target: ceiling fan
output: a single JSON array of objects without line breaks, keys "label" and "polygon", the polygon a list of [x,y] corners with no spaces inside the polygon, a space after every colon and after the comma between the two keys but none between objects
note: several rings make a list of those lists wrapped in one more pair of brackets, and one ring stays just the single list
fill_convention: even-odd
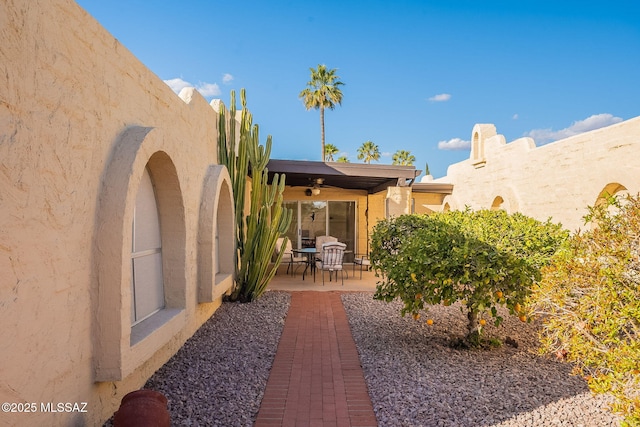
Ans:
[{"label": "ceiling fan", "polygon": [[317,178],[311,179],[310,177],[310,187],[312,188],[308,188],[305,192],[306,195],[309,196],[313,195],[316,196],[320,194],[320,189],[323,185],[324,181],[324,178]]}]

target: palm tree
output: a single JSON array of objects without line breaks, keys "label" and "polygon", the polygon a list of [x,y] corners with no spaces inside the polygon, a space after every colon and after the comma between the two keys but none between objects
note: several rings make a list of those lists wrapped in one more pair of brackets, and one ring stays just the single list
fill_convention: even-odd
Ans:
[{"label": "palm tree", "polygon": [[333,156],[339,152],[338,148],[335,145],[331,144],[326,144],[325,147],[325,151],[326,161],[334,161]]},{"label": "palm tree", "polygon": [[392,157],[393,165],[397,165],[412,166],[416,159],[409,151],[403,150],[398,150]]},{"label": "palm tree", "polygon": [[350,162],[347,157],[348,156],[343,155],[337,159],[337,162],[342,163],[350,163]]},{"label": "palm tree", "polygon": [[358,154],[357,158],[361,160],[364,159],[365,163],[370,164],[371,160],[379,161],[380,154],[378,146],[369,140],[362,144],[362,146],[358,148]]},{"label": "palm tree", "polygon": [[312,109],[320,109],[322,157],[322,161],[325,161],[325,136],[324,113],[325,108],[334,109],[336,104],[341,104],[343,95],[339,87],[345,84],[340,81],[335,69],[327,70],[326,65],[319,64],[317,69],[310,68],[311,74],[311,80],[307,83],[307,87],[299,93],[299,97],[302,99],[307,110]]}]

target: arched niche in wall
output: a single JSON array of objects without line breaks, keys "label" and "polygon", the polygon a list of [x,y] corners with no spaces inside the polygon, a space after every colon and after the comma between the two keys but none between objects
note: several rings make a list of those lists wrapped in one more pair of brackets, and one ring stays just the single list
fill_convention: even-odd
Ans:
[{"label": "arched niche in wall", "polygon": [[520,199],[517,193],[512,186],[507,185],[499,188],[497,192],[498,194],[492,201],[489,208],[491,210],[503,210],[508,213],[513,213],[518,211],[520,207]]},{"label": "arched niche in wall", "polygon": [[490,211],[491,210],[493,211],[498,210],[502,210],[509,211],[506,208],[504,199],[500,196],[496,196],[498,197],[495,197],[491,205]]},{"label": "arched niche in wall", "polygon": [[217,165],[211,165],[208,170],[203,185],[198,228],[198,301],[201,303],[213,301],[231,289],[233,284],[235,244],[234,203],[230,177],[225,166]]},{"label": "arched niche in wall", "polygon": [[[96,314],[93,327],[94,335],[94,357],[96,381],[113,381],[125,378],[171,340],[185,326],[186,282],[186,231],[184,206],[177,171],[169,153],[164,150],[165,146],[161,132],[150,128],[134,126],[123,131],[115,141],[114,148],[105,170],[99,195],[95,236],[94,257],[96,284],[92,298]],[[132,322],[133,286],[133,267],[132,259],[136,251],[133,244],[134,222],[137,200],[144,185],[152,185],[158,217],[161,246],[161,275],[164,304],[143,319]]]},{"label": "arched niche in wall", "polygon": [[601,190],[596,199],[595,204],[597,206],[607,202],[607,199],[612,196],[620,196],[624,197],[624,196],[628,195],[628,191],[626,187],[618,183],[609,183]]},{"label": "arched niche in wall", "polygon": [[[629,195],[629,191],[624,185],[617,183],[609,183],[599,193],[595,202],[595,206],[600,206],[600,205],[608,203],[608,199],[611,197],[617,197],[620,203],[622,204],[626,203],[625,197]],[[612,214],[618,213],[619,208],[616,206],[609,206],[608,209],[609,213]]]},{"label": "arched niche in wall", "polygon": [[497,135],[496,127],[492,124],[477,124],[472,128],[471,151],[471,164],[477,168],[483,167],[486,163],[485,150],[485,142],[487,139]]}]

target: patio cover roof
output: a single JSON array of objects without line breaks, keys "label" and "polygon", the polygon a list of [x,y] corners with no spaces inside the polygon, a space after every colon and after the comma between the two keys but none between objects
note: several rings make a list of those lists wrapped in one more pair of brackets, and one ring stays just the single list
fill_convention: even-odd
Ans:
[{"label": "patio cover roof", "polygon": [[323,179],[323,186],[359,190],[365,190],[370,194],[385,190],[390,186],[410,186],[421,172],[413,166],[383,165],[309,161],[271,159],[267,166],[269,173],[269,182],[275,173],[286,174],[286,185],[293,186],[311,187],[318,178]]}]

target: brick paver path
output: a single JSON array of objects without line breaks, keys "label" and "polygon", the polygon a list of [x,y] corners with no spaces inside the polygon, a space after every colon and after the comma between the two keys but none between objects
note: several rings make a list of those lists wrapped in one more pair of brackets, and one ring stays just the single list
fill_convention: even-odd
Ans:
[{"label": "brick paver path", "polygon": [[291,303],[256,422],[254,427],[277,426],[291,427],[314,426],[377,426],[377,422],[369,396],[359,358],[340,297],[340,292],[306,292],[291,292]]}]

